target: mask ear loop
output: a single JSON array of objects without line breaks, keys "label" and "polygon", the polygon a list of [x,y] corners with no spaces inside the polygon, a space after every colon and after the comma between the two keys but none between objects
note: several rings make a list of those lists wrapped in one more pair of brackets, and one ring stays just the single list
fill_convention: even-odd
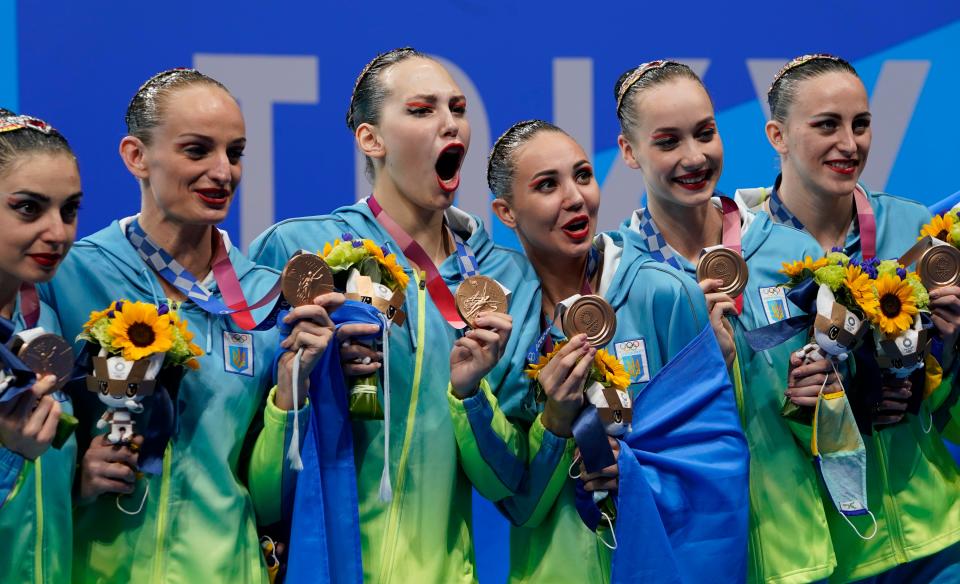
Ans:
[{"label": "mask ear loop", "polygon": [[[867,513],[870,517],[873,523],[873,532],[868,536],[862,535],[855,525],[850,520],[847,515],[841,512],[840,514],[859,538],[865,541],[870,541],[875,537],[878,531],[878,524],[874,515],[869,509],[866,509]],[[834,372],[837,376],[838,381],[843,391],[843,386],[841,376],[837,369],[833,359],[831,359],[831,364]]]},{"label": "mask ear loop", "polygon": [[923,411],[921,411],[920,420],[922,429],[925,434],[929,434],[933,427],[932,411],[930,410],[929,405],[924,402],[922,410],[926,410],[927,418],[929,421],[929,425],[924,422]]},{"label": "mask ear loop", "polygon": [[287,458],[291,463],[291,468],[298,472],[304,468],[300,454],[299,417],[299,379],[301,360],[305,348],[301,347],[295,354],[292,375],[292,393],[294,416],[292,435],[290,444],[288,448]]},{"label": "mask ear loop", "polygon": [[618,544],[614,528],[611,517],[605,512],[601,511],[601,515],[606,522],[609,527],[611,536],[613,540],[612,544],[608,543],[603,536],[601,536],[599,530],[597,533],[597,537],[602,544],[606,547],[611,550],[617,550]]},{"label": "mask ear loop", "polygon": [[867,512],[871,518],[873,522],[873,532],[868,536],[862,535],[855,525],[854,525],[846,515],[840,512],[841,515],[858,537],[865,541],[869,541],[873,539],[876,535],[878,531],[878,525],[876,519],[874,515],[871,511],[867,510]]},{"label": "mask ear loop", "polygon": [[124,508],[120,503],[121,495],[118,494],[116,497],[116,505],[117,509],[126,514],[131,516],[135,516],[141,513],[143,509],[149,493],[150,484],[148,480],[146,483],[144,494],[141,501],[139,506],[136,511],[130,511]]},{"label": "mask ear loop", "polygon": [[390,473],[390,423],[391,409],[390,364],[389,344],[390,324],[385,315],[379,314],[383,327],[381,335],[381,341],[383,349],[383,359],[384,415],[384,461],[379,489],[379,501],[386,503],[391,501],[393,496],[392,485]]},{"label": "mask ear loop", "polygon": [[574,457],[572,464],[568,467],[568,477],[575,480],[580,478],[581,474],[578,468],[576,476],[574,473],[574,469],[579,463],[581,459],[579,455]]}]

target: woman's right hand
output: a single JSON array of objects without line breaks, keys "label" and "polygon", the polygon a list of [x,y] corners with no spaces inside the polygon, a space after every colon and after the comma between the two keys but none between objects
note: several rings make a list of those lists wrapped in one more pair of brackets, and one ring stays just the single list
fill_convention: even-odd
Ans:
[{"label": "woman's right hand", "polygon": [[376,334],[380,329],[378,325],[368,324],[345,324],[338,329],[336,335],[336,342],[341,343],[341,364],[344,375],[350,377],[366,377],[376,372],[382,365],[383,355],[368,344],[353,340],[357,337],[366,337]]},{"label": "woman's right hand", "polygon": [[[790,355],[790,370],[788,374],[788,385],[785,394],[789,400],[797,406],[808,407],[815,407],[821,388],[827,393],[843,390],[832,366],[830,357],[812,361],[808,361],[795,352]],[[827,382],[824,388],[824,382],[825,378]]]},{"label": "woman's right hand", "polygon": [[728,368],[732,367],[736,354],[733,328],[727,319],[725,314],[736,314],[736,305],[733,299],[728,295],[717,291],[723,283],[720,279],[706,279],[698,283],[704,293],[711,325],[714,332]]},{"label": "woman's right hand", "polygon": [[912,396],[912,383],[909,378],[900,379],[886,373],[882,379],[881,401],[875,405],[873,416],[873,425],[886,425],[898,423],[902,420],[906,412],[909,400]]},{"label": "woman's right hand", "polygon": [[139,449],[143,442],[142,435],[135,435],[129,444],[111,444],[104,435],[98,435],[92,440],[81,461],[79,504],[90,504],[99,496],[106,493],[130,494],[134,491],[138,467]]},{"label": "woman's right hand", "polygon": [[545,428],[560,437],[572,437],[572,426],[583,407],[584,397],[584,386],[592,366],[596,350],[587,343],[586,334],[578,334],[556,353],[547,365],[540,370],[537,380],[546,395],[547,399],[541,421]]},{"label": "woman's right hand", "polygon": [[36,459],[48,449],[55,436],[61,410],[59,402],[49,395],[55,390],[57,382],[56,376],[48,375],[37,380],[29,391],[25,391],[15,399],[0,405],[0,445],[30,460]]}]

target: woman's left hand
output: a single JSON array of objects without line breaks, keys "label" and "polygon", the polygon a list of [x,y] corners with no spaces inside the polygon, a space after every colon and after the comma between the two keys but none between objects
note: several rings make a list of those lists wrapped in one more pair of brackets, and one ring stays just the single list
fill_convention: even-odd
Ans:
[{"label": "woman's left hand", "polygon": [[482,378],[490,372],[502,356],[512,329],[512,317],[508,314],[493,312],[484,312],[475,319],[476,328],[471,329],[462,337],[455,341],[450,354],[450,381],[454,394],[461,400],[475,393]]},{"label": "woman's left hand", "polygon": [[940,334],[944,342],[943,367],[949,368],[954,357],[954,347],[960,334],[960,286],[948,286],[934,290],[929,293],[930,298],[931,320]]},{"label": "woman's left hand", "polygon": [[[290,333],[280,344],[281,348],[288,350],[279,358],[278,369],[278,387],[275,400],[276,406],[283,410],[299,409],[303,406],[309,386],[309,376],[334,336],[335,327],[328,314],[343,304],[345,298],[341,293],[332,292],[316,297],[313,304],[303,305],[292,309],[284,319],[285,323],[296,323]],[[293,367],[296,353],[303,348],[299,371],[297,404],[293,403],[292,389]]]},{"label": "woman's left hand", "polygon": [[[619,474],[618,463],[607,467],[595,473],[587,473],[585,466],[581,458],[580,467],[580,479],[584,485],[584,489],[588,492],[603,491],[607,491],[615,495],[619,486]],[[619,442],[616,438],[608,436],[608,440],[616,460],[619,458],[620,447]],[[574,455],[579,457],[579,448]]]}]

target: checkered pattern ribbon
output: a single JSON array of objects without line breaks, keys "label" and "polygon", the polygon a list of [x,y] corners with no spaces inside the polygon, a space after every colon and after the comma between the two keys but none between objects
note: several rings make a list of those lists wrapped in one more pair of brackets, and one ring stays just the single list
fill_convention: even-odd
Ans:
[{"label": "checkered pattern ribbon", "polygon": [[639,229],[646,239],[647,246],[652,257],[656,260],[668,264],[683,272],[683,268],[677,259],[675,251],[671,248],[654,222],[647,208],[643,208],[639,213]]},{"label": "checkered pattern ribbon", "polygon": [[[282,303],[277,300],[280,293],[280,282],[279,278],[269,292],[260,300],[251,306],[247,303],[235,271],[229,259],[225,244],[217,229],[213,229],[216,246],[212,264],[215,280],[226,304],[220,300],[202,285],[193,274],[150,238],[136,219],[131,222],[126,231],[127,238],[143,261],[155,271],[167,282],[208,313],[219,315],[229,315],[239,327],[245,330],[265,330],[274,327],[277,315]],[[268,317],[258,325],[251,316],[251,311],[267,305],[275,301],[275,306]]]},{"label": "checkered pattern ribbon", "polygon": [[[683,272],[675,251],[671,248],[654,222],[647,208],[640,210],[639,229],[646,239],[651,255],[654,259],[668,264]],[[741,220],[737,204],[732,199],[716,192],[720,200],[723,216],[722,239],[722,245],[742,256],[741,239]],[[741,314],[743,301],[741,293],[734,300],[737,314]]]}]

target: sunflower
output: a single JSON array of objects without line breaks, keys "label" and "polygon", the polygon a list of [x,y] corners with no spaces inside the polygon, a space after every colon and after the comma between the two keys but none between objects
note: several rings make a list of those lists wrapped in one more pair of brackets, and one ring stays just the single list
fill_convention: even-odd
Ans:
[{"label": "sunflower", "polygon": [[[188,324],[186,320],[178,317],[175,313],[170,313],[172,323],[174,324],[187,345],[189,353],[194,356],[200,356],[205,352],[199,346],[192,342],[195,334],[188,330]],[[196,368],[199,367],[198,363]]]},{"label": "sunflower", "polygon": [[383,250],[372,241],[373,240],[365,239],[363,241],[363,246],[371,257],[373,257],[378,261],[382,263],[384,261],[385,257]]},{"label": "sunflower", "polygon": [[91,311],[88,321],[83,326],[83,331],[88,331],[101,319],[107,316],[115,307],[118,301],[113,301],[108,307],[101,311]]},{"label": "sunflower", "polygon": [[805,270],[809,270],[813,272],[822,267],[826,266],[828,262],[826,258],[821,258],[815,261],[808,255],[802,262],[798,260],[791,263],[783,262],[783,269],[779,271],[791,278],[796,278],[801,276]]},{"label": "sunflower", "polygon": [[122,350],[122,356],[126,359],[135,361],[158,352],[167,352],[174,344],[174,332],[171,327],[170,314],[158,315],[157,309],[153,304],[138,302],[128,302],[123,304],[122,309],[116,311],[113,321],[110,325],[109,332],[113,337],[113,344],[115,348]]},{"label": "sunflower", "polygon": [[952,214],[935,215],[930,222],[922,227],[918,240],[926,236],[930,236],[942,240],[946,240],[955,222],[955,218]]},{"label": "sunflower", "polygon": [[390,254],[385,256],[384,260],[379,263],[387,270],[393,280],[396,282],[398,290],[404,290],[409,282],[409,277],[398,263],[396,258],[396,254]]},{"label": "sunflower", "polygon": [[913,288],[909,283],[895,276],[881,276],[875,283],[876,287],[877,305],[875,309],[868,313],[871,320],[884,334],[890,337],[896,336],[910,328],[918,311]]},{"label": "sunflower", "polygon": [[846,267],[844,285],[850,292],[853,298],[866,314],[870,314],[876,311],[878,303],[875,291],[869,276],[864,272],[860,266],[851,264]]},{"label": "sunflower", "polygon": [[605,350],[601,349],[595,353],[594,368],[598,374],[597,376],[602,384],[622,390],[624,390],[630,385],[630,378],[620,361]]},{"label": "sunflower", "polygon": [[554,348],[546,355],[540,357],[537,363],[528,365],[524,372],[530,379],[536,380],[540,372],[563,346],[568,342],[566,341],[560,341],[554,345]]}]

